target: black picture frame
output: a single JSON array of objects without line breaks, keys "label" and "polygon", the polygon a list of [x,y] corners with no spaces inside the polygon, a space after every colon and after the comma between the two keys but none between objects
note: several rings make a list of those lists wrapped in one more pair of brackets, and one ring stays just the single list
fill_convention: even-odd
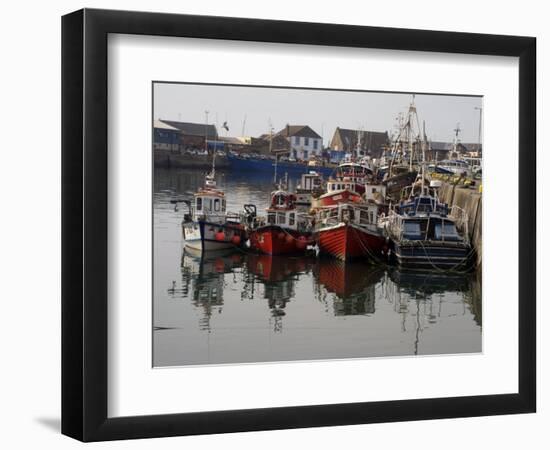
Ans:
[{"label": "black picture frame", "polygon": [[[84,9],[62,17],[62,433],[83,441],[92,441],[342,425],[536,412],[536,38],[529,37],[477,34],[234,18]],[[107,38],[109,33],[248,41],[489,55],[514,56],[519,58],[519,289],[518,293],[519,321],[519,384],[517,393],[461,397],[323,405],[107,418],[107,266]]]}]

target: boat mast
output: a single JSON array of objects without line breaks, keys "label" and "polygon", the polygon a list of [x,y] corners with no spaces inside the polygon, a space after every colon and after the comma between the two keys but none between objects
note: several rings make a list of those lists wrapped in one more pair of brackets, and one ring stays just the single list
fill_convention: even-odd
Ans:
[{"label": "boat mast", "polygon": [[425,163],[426,159],[425,155],[426,143],[425,121],[423,121],[423,128],[422,145],[421,143],[422,151],[422,169],[421,174],[422,178],[421,183],[421,188],[423,194],[424,192],[424,188],[425,188],[424,184],[425,180]]},{"label": "boat mast", "polygon": [[412,125],[412,121],[413,115],[416,115],[416,108],[414,104],[415,94],[412,94],[412,101],[409,107],[408,117],[407,122],[407,136],[408,140],[409,160],[409,171],[413,172],[412,171],[413,167],[413,146]]},{"label": "boat mast", "polygon": [[458,136],[460,131],[462,131],[460,128],[460,123],[457,123],[456,127],[453,131],[455,132],[455,136],[453,146],[453,154],[451,159],[458,159],[458,148],[459,138]]},{"label": "boat mast", "polygon": [[[206,187],[216,187],[215,178],[215,171],[216,145],[214,145],[212,161],[212,169],[210,173],[206,177]],[[208,145],[207,141],[208,133],[208,117],[209,111],[205,110],[205,121],[206,119],[205,128],[205,150],[208,155]]]},{"label": "boat mast", "polygon": [[[269,124],[269,156],[271,157],[273,150],[273,138],[272,133],[273,135],[273,129],[272,124],[270,119]],[[278,155],[275,155],[275,159],[274,178],[274,183],[278,182],[277,181],[277,173]]]},{"label": "boat mast", "polygon": [[208,117],[209,111],[207,110],[205,110],[205,152],[208,153],[208,146],[207,142],[208,134]]}]

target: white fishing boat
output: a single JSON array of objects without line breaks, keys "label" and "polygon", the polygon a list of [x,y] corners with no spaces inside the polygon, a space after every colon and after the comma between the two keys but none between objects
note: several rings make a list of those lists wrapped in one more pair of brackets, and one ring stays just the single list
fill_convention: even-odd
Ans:
[{"label": "white fishing boat", "polygon": [[247,239],[246,229],[241,222],[241,216],[236,213],[226,212],[226,200],[224,190],[218,189],[215,178],[215,156],[214,154],[212,170],[205,178],[204,186],[194,194],[193,202],[188,202],[189,214],[185,214],[182,224],[182,230],[186,248],[203,251],[220,250],[244,246]]}]

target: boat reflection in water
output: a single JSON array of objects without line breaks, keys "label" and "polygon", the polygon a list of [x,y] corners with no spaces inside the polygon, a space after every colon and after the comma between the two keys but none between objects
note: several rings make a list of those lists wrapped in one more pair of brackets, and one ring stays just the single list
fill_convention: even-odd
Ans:
[{"label": "boat reflection in water", "polygon": [[321,257],[317,261],[314,271],[314,276],[318,283],[317,298],[327,305],[329,294],[333,294],[333,310],[335,316],[375,314],[376,287],[384,275],[384,268],[361,261],[347,262],[338,259],[327,257]]},{"label": "boat reflection in water", "polygon": [[223,298],[225,279],[225,274],[231,274],[235,268],[241,267],[244,255],[231,249],[206,252],[196,251],[188,248],[183,253],[181,262],[182,284],[181,289],[176,290],[174,281],[170,292],[190,298],[195,308],[203,310],[199,326],[200,330],[210,330],[210,319],[213,313],[221,313],[224,302]]},{"label": "boat reflection in water", "polygon": [[[401,326],[402,332],[407,332],[412,317],[412,328],[414,332],[414,355],[421,354],[420,347],[423,332],[443,321],[449,320],[452,326],[460,316],[467,317],[472,317],[480,332],[482,327],[481,314],[481,282],[478,274],[466,273],[444,273],[406,270],[393,268],[388,270],[389,283],[385,283],[384,290],[385,298],[394,304],[394,310],[402,317]],[[461,353],[449,349],[446,353]]]},{"label": "boat reflection in water", "polygon": [[286,315],[285,309],[288,302],[296,296],[295,287],[300,278],[300,276],[310,272],[315,260],[312,255],[297,257],[282,256],[252,253],[247,255],[246,260],[246,271],[244,276],[245,286],[251,289],[245,289],[246,294],[251,301],[257,294],[258,283],[263,287],[263,298],[267,299],[270,312],[273,319],[273,328],[275,332],[282,332],[282,317]]}]

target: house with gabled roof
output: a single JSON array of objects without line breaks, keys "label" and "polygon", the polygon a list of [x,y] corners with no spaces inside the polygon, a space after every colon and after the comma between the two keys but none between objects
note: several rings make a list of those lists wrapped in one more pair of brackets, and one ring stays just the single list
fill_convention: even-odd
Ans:
[{"label": "house with gabled roof", "polygon": [[298,160],[308,160],[322,155],[322,137],[310,127],[306,125],[287,125],[287,126],[274,135],[277,137],[285,137],[289,144],[290,156]]},{"label": "house with gabled roof", "polygon": [[342,157],[346,153],[356,152],[355,156],[359,157],[368,155],[377,159],[382,153],[384,148],[389,142],[389,137],[386,131],[382,132],[361,130],[348,129],[337,127],[330,144],[331,154],[331,159],[337,159]]}]

